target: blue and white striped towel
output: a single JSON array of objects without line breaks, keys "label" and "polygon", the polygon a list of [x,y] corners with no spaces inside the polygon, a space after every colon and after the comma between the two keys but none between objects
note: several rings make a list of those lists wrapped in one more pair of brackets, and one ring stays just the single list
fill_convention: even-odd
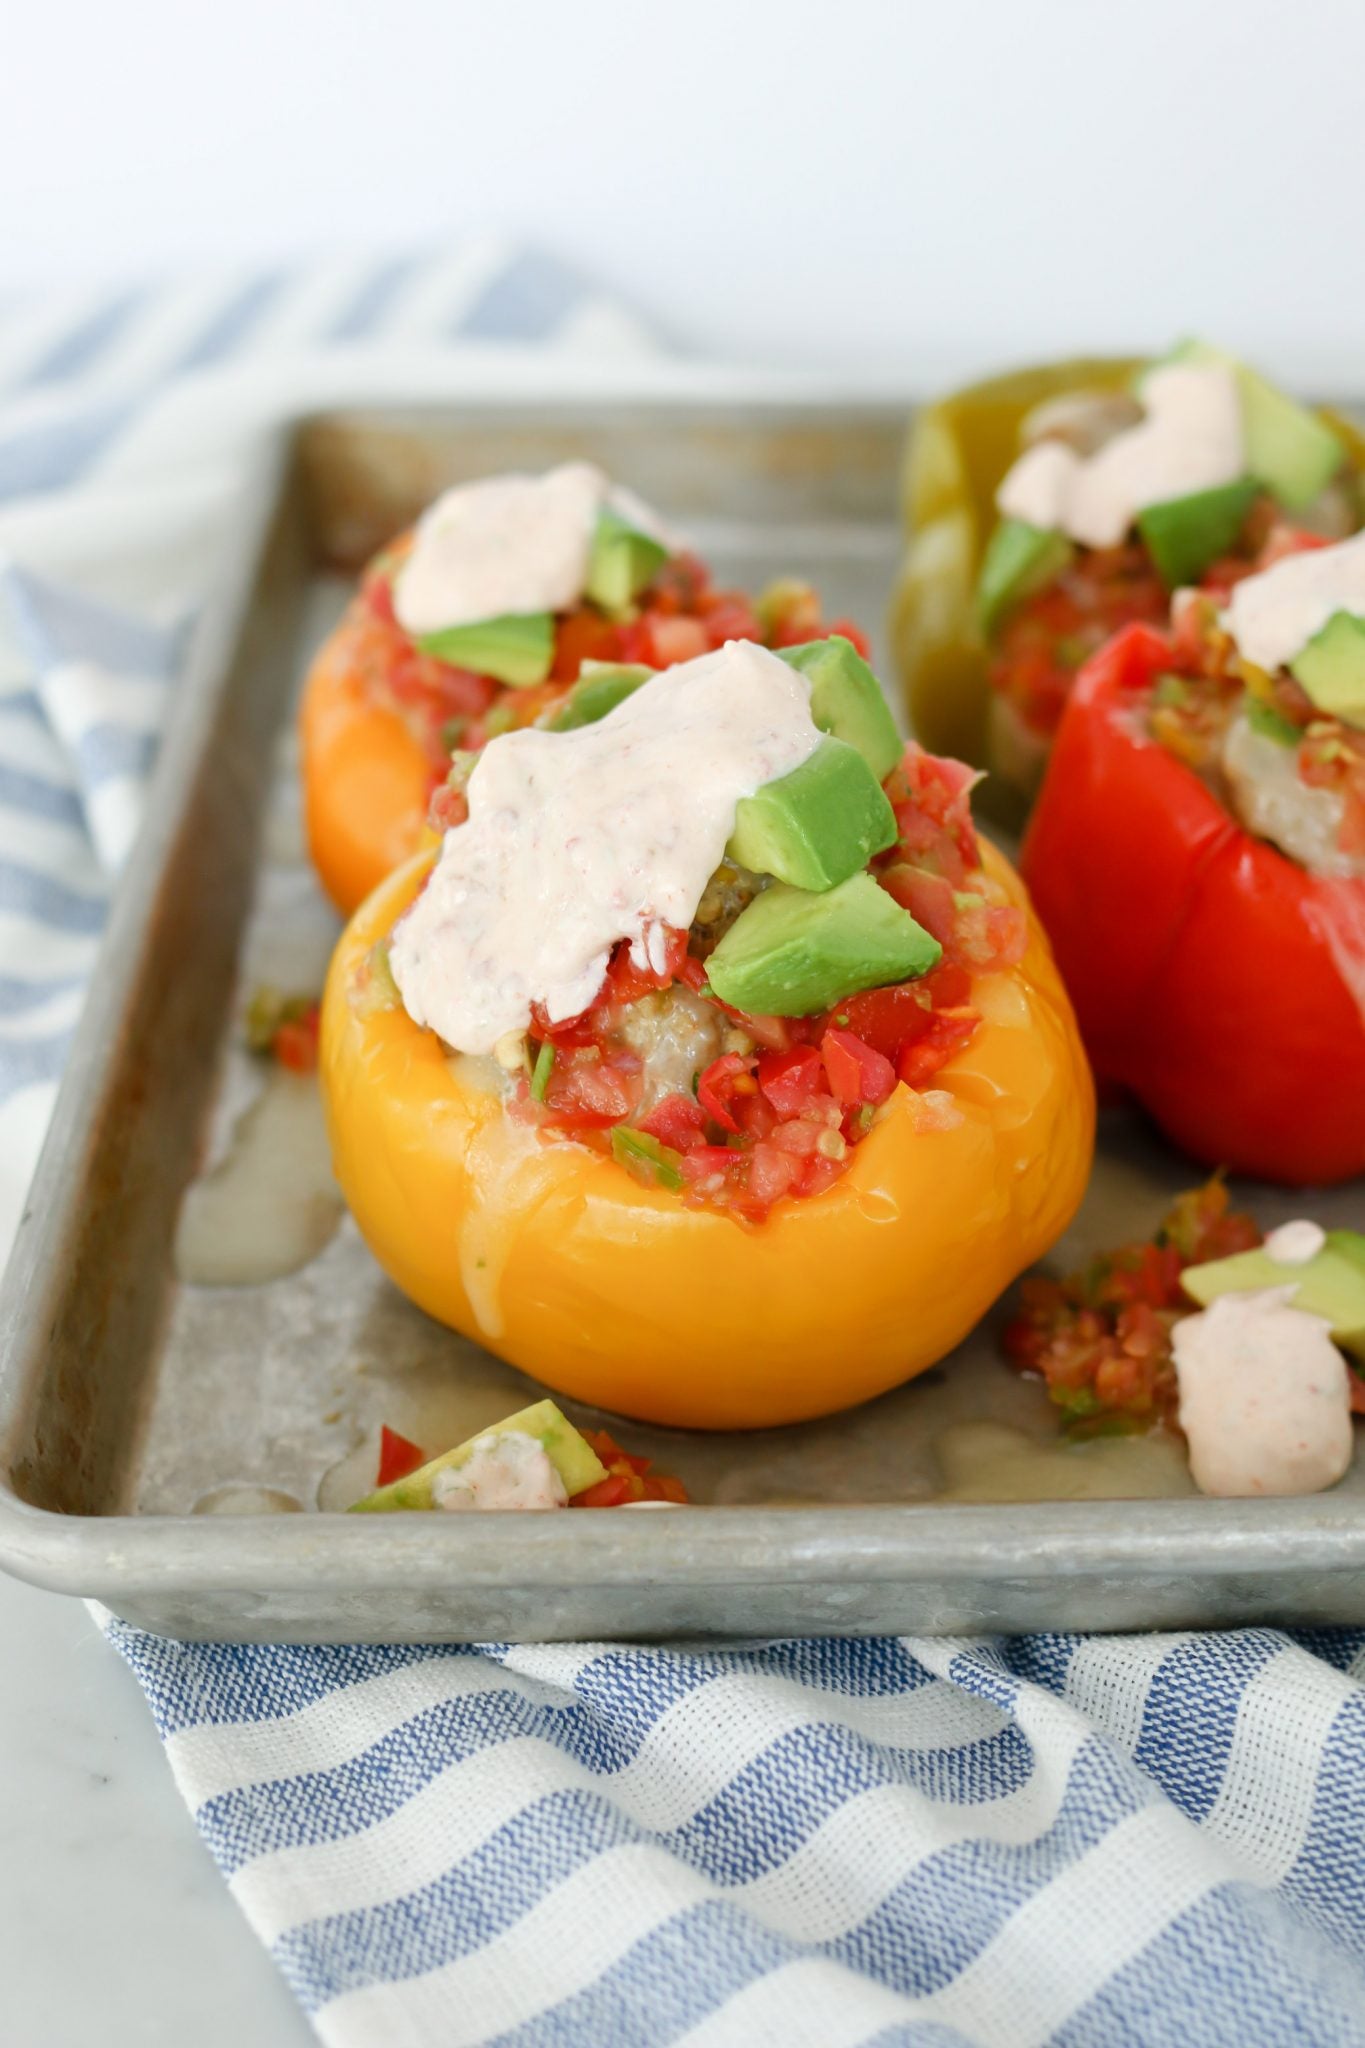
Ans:
[{"label": "blue and white striped towel", "polygon": [[[1030,2044],[1365,2048],[1365,1632],[963,1642],[914,1639],[737,1647],[254,1648],[170,1643],[106,1622],[145,1688],[181,1788],[234,1893],[326,2041],[347,2048],[447,2048],[495,2041],[540,2048],[633,2044],[1030,2048]],[[320,343],[468,336],[641,345],[639,332],[550,263],[482,255],[200,295],[145,296],[85,315],[64,337],[36,315],[18,337],[0,321],[0,393],[26,360],[29,388],[0,412],[0,491],[42,493],[0,509],[8,635],[0,640],[0,1248],[43,1129],[193,601],[209,580],[224,481],[207,479],[229,432],[324,377]],[[154,390],[170,367],[219,376],[197,413],[182,384],[171,423]],[[175,452],[178,476],[160,480],[147,451]]]}]

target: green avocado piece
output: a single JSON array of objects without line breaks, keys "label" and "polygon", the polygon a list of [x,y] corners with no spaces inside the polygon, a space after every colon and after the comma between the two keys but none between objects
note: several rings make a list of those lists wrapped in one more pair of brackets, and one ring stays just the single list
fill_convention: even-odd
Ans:
[{"label": "green avocado piece", "polygon": [[834,636],[778,650],[780,658],[806,676],[811,684],[811,715],[818,728],[858,749],[880,784],[900,760],[905,747],[876,675],[844,635]]},{"label": "green avocado piece", "polygon": [[978,628],[988,641],[1015,606],[1056,579],[1070,563],[1074,552],[1071,542],[1060,532],[1040,528],[1015,518],[1005,518],[997,525],[988,542],[978,573],[975,604]]},{"label": "green avocado piece", "polygon": [[708,987],[727,1005],[757,1014],[797,1016],[819,1013],[845,997],[871,987],[900,982],[926,973],[940,960],[942,947],[866,873],[859,873],[823,893],[811,893],[778,882],[755,898],[737,919],[706,962]]},{"label": "green avocado piece", "polygon": [[1203,1308],[1222,1295],[1294,1284],[1298,1289],[1294,1305],[1328,1320],[1333,1340],[1365,1363],[1365,1234],[1345,1229],[1328,1232],[1323,1246],[1311,1260],[1295,1265],[1274,1260],[1263,1247],[1185,1269],[1180,1278],[1185,1291]]},{"label": "green avocado piece", "polygon": [[480,1431],[477,1436],[432,1460],[407,1476],[374,1491],[353,1505],[349,1512],[389,1512],[405,1510],[429,1510],[434,1507],[432,1489],[435,1476],[443,1470],[457,1468],[468,1462],[481,1437],[518,1432],[537,1439],[558,1472],[571,1499],[606,1476],[605,1468],[580,1433],[571,1425],[554,1403],[546,1398]]},{"label": "green avocado piece", "polygon": [[1346,451],[1334,431],[1310,408],[1291,398],[1236,358],[1202,341],[1188,339],[1171,352],[1168,361],[1219,362],[1232,369],[1238,382],[1248,471],[1290,512],[1300,512],[1324,489],[1345,461]]},{"label": "green avocado piece", "polygon": [[1260,485],[1251,477],[1149,506],[1138,515],[1137,526],[1160,576],[1169,590],[1197,583],[1209,565],[1233,546]]},{"label": "green avocado piece", "polygon": [[573,730],[596,722],[607,715],[657,672],[644,665],[585,662],[579,677],[565,697],[544,719],[545,728],[554,731]]},{"label": "green avocado piece", "polygon": [[647,586],[669,554],[666,546],[654,538],[641,532],[608,507],[599,513],[588,564],[585,596],[604,610],[615,614],[629,607],[638,593]]},{"label": "green avocado piece", "polygon": [[554,658],[555,619],[551,613],[511,615],[442,630],[417,637],[416,643],[423,652],[454,665],[514,687],[531,687],[546,680]]},{"label": "green avocado piece", "polygon": [[1365,619],[1341,610],[1335,614],[1290,664],[1290,670],[1319,711],[1365,728]]},{"label": "green avocado piece", "polygon": [[827,735],[802,765],[739,801],[727,855],[740,866],[815,893],[828,890],[865,867],[871,857],[894,843],[898,832],[894,812],[880,784],[859,750],[842,740]]}]

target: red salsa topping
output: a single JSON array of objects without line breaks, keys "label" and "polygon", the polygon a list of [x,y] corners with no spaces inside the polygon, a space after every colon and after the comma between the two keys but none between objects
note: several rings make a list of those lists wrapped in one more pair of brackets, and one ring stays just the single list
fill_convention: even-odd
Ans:
[{"label": "red salsa topping", "polygon": [[418,648],[399,624],[394,609],[393,582],[413,542],[408,533],[372,562],[347,615],[352,657],[372,701],[398,711],[427,755],[434,789],[444,777],[453,751],[478,749],[498,733],[529,724],[563,698],[585,661],[640,664],[658,669],[694,659],[738,638],[780,648],[839,633],[867,655],[867,637],[847,619],[822,623],[818,598],[809,586],[792,580],[775,583],[754,602],[739,591],[715,588],[705,565],[689,553],[667,559],[625,618],[613,618],[587,601],[557,618],[551,675],[543,684],[519,689],[442,661]]},{"label": "red salsa topping", "polygon": [[1031,1275],[1021,1285],[1019,1312],[1002,1333],[1006,1356],[1019,1370],[1042,1376],[1050,1396],[1079,1434],[1105,1429],[1141,1429],[1172,1422],[1178,1397],[1170,1333],[1178,1318],[1194,1311],[1179,1282],[1184,1268],[1256,1247],[1263,1236],[1250,1214],[1232,1209],[1225,1184],[1216,1178],[1179,1196],[1153,1237],[1101,1255],[1061,1280]]},{"label": "red salsa topping", "polygon": [[[572,1140],[611,1155],[643,1182],[673,1190],[689,1205],[718,1208],[758,1224],[782,1198],[813,1196],[836,1181],[900,1081],[919,1092],[972,1039],[981,1020],[971,1001],[975,974],[1018,964],[1026,945],[1024,914],[1000,901],[982,873],[970,811],[973,771],[911,745],[885,783],[897,820],[899,840],[871,864],[875,879],[942,943],[941,963],[917,980],[855,994],[818,1017],[751,1016],[722,1004],[706,990],[706,958],[761,885],[759,878],[726,867],[718,871],[691,931],[671,931],[660,970],[636,963],[624,941],[615,948],[600,994],[582,1015],[559,1022],[533,1011],[526,1070],[518,1077],[513,1114],[538,1124],[546,1142]],[[923,1121],[957,1120],[952,1103],[932,1092],[922,1103]]]}]

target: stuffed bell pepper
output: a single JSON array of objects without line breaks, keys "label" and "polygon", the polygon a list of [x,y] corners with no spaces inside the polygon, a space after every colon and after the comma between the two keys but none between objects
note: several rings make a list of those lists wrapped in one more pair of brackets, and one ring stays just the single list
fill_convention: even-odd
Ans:
[{"label": "stuffed bell pepper", "polygon": [[1365,1172],[1365,534],[1330,545],[1299,536],[1217,594],[1186,590],[1175,601],[1169,630],[1130,626],[1087,662],[1070,697],[1024,848],[1023,869],[1054,945],[1099,1077],[1128,1088],[1178,1145],[1198,1159],[1288,1184],[1329,1183]]},{"label": "stuffed bell pepper", "polygon": [[[741,636],[775,646],[801,643],[825,631],[812,589],[795,581],[776,582],[756,600],[712,586],[706,569],[640,500],[587,463],[575,461],[540,476],[503,475],[452,488],[371,564],[350,607],[315,659],[304,689],[301,730],[306,825],[312,858],[329,896],[347,913],[420,844],[430,793],[444,779],[453,750],[475,751],[493,735],[552,716],[586,663],[673,665]],[[860,640],[857,629],[842,621],[836,630]]]},{"label": "stuffed bell pepper", "polygon": [[911,536],[896,598],[893,631],[912,727],[925,745],[960,755],[993,771],[988,798],[1007,822],[1018,823],[1031,803],[1076,672],[1090,654],[1124,624],[1163,622],[1172,592],[1252,562],[1284,526],[1344,538],[1360,526],[1365,442],[1344,420],[1301,406],[1244,365],[1194,341],[1158,363],[1078,362],[1018,373],[973,387],[928,409],[914,429],[908,459],[905,508]]},{"label": "stuffed bell pepper", "polygon": [[774,653],[742,640],[642,682],[599,722],[499,736],[476,757],[462,794],[468,814],[372,895],[341,939],[324,998],[321,1068],[336,1171],[364,1237],[397,1284],[426,1310],[561,1392],[640,1419],[699,1428],[747,1428],[798,1420],[856,1404],[940,1359],[1072,1217],[1087,1179],[1093,1136],[1093,1091],[1067,999],[1016,875],[971,827],[971,770],[901,743],[875,677],[845,639]]}]

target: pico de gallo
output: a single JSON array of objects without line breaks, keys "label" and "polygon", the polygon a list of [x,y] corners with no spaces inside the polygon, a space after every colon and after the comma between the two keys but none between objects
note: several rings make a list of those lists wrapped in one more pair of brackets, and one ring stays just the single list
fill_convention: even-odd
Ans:
[{"label": "pico de gallo", "polygon": [[1021,1283],[1018,1312],[1005,1327],[1001,1339],[1007,1360],[1019,1371],[1040,1377],[1074,1435],[1155,1427],[1173,1422],[1178,1394],[1171,1334],[1176,1319],[1195,1310],[1180,1281],[1185,1269],[1260,1246],[1263,1234],[1251,1215],[1232,1206],[1225,1183],[1217,1177],[1178,1197],[1152,1237],[1101,1254],[1061,1279],[1032,1274]]},{"label": "pico de gallo", "polygon": [[[931,756],[912,741],[883,783],[895,817],[896,840],[868,864],[872,877],[943,949],[937,966],[913,980],[862,990],[810,1016],[757,1015],[724,1004],[707,985],[706,962],[739,917],[771,882],[728,861],[715,871],[689,930],[670,929],[659,966],[635,964],[627,941],[617,943],[597,997],[582,1013],[555,1022],[537,1005],[514,1078],[512,1114],[538,1128],[547,1143],[568,1139],[610,1156],[639,1180],[675,1191],[687,1205],[720,1208],[742,1222],[761,1223],[778,1200],[814,1196],[837,1180],[899,1081],[922,1094],[922,1118],[952,1113],[932,1092],[933,1075],[970,1043],[981,1021],[972,1001],[974,975],[1017,967],[1028,941],[1025,915],[984,874],[970,807],[977,774],[960,763]],[[432,824],[443,831],[463,821],[472,757],[465,756],[433,799]]]},{"label": "pico de gallo", "polygon": [[367,569],[342,627],[350,636],[350,654],[369,699],[400,714],[428,764],[433,790],[445,776],[455,751],[477,752],[494,735],[537,722],[563,700],[585,663],[639,665],[658,670],[688,661],[739,638],[777,649],[835,634],[848,638],[865,657],[870,647],[863,630],[846,618],[823,622],[819,596],[810,584],[789,577],[773,581],[755,598],[737,589],[716,585],[705,562],[686,549],[667,558],[624,615],[612,615],[587,599],[555,619],[553,661],[545,682],[527,687],[512,686],[423,652],[397,620],[393,586],[413,543],[410,531],[386,548]]}]

